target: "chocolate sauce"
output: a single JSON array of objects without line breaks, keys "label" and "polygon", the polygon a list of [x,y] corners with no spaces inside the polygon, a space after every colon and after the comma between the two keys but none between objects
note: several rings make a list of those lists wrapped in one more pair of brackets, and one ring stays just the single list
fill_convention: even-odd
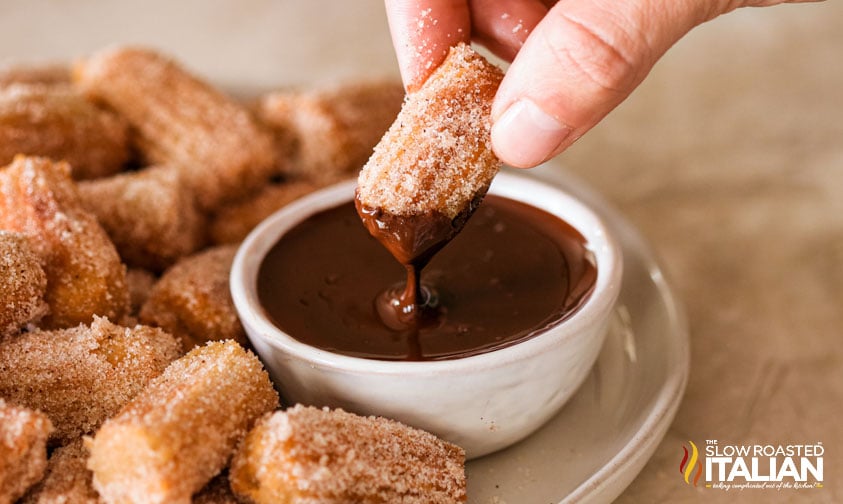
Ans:
[{"label": "chocolate sauce", "polygon": [[[258,281],[258,297],[272,322],[299,341],[337,353],[384,360],[437,360],[468,356],[515,344],[569,317],[591,294],[597,274],[582,236],[564,221],[535,207],[497,196],[487,196],[459,235],[435,254],[424,257],[422,280],[412,294],[407,294],[405,277],[408,273],[363,226],[351,202],[316,214],[293,228],[276,243],[261,264]],[[402,317],[407,305],[418,311]],[[400,296],[414,295],[411,303]],[[389,305],[403,302],[404,308]]]},{"label": "chocolate sauce", "polygon": [[371,235],[381,243],[406,270],[406,282],[403,289],[388,289],[376,298],[376,308],[385,324],[394,329],[406,329],[411,330],[426,325],[437,316],[438,306],[431,302],[436,298],[421,284],[421,271],[434,255],[460,232],[481,202],[488,188],[483,188],[459,214],[451,218],[439,212],[433,211],[410,215],[397,215],[364,205],[356,195],[355,200],[355,207],[362,222]]}]

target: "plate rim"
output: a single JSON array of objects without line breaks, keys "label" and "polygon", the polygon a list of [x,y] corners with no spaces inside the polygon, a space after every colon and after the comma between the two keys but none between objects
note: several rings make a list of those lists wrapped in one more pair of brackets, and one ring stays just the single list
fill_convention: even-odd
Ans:
[{"label": "plate rim", "polygon": [[620,212],[586,183],[568,170],[556,159],[530,170],[530,175],[568,190],[594,209],[617,235],[624,254],[632,252],[638,255],[665,307],[667,326],[671,328],[669,340],[674,344],[665,353],[667,363],[665,380],[661,384],[641,425],[631,436],[630,440],[609,460],[560,500],[558,504],[567,504],[591,502],[609,502],[620,496],[638,475],[650,459],[667,432],[681,404],[690,374],[691,353],[690,348],[690,330],[685,308],[675,293],[658,257],[644,237]]}]

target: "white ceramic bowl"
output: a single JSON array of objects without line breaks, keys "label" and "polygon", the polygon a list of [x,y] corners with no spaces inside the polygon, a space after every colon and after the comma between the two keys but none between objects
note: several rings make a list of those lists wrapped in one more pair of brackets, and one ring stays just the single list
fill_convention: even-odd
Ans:
[{"label": "white ceramic bowl", "polygon": [[429,431],[464,448],[471,459],[509,446],[533,432],[553,416],[581,384],[595,360],[605,336],[613,306],[621,288],[622,262],[620,247],[597,216],[585,205],[557,188],[529,178],[504,172],[497,176],[489,192],[525,202],[562,218],[582,233],[597,262],[597,280],[590,298],[567,320],[530,339],[492,352],[458,359],[422,362],[382,361],[335,354],[300,342],[273,325],[259,304],[256,287],[261,260],[285,232],[313,214],[352,200],[355,181],[339,184],[300,199],[269,217],[246,238],[234,260],[231,278],[231,294],[247,333],[286,402],[338,407],[361,414],[383,415]]}]

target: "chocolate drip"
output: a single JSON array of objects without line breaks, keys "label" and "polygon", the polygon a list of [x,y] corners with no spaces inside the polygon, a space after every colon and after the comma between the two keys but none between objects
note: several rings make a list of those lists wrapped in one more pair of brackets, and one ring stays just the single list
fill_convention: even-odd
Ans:
[{"label": "chocolate drip", "polygon": [[[273,322],[298,340],[323,349],[354,356],[388,360],[434,360],[468,356],[515,344],[566,319],[586,300],[593,289],[597,274],[582,236],[562,220],[532,206],[495,196],[487,196],[458,237],[427,261],[421,286],[410,291],[402,279],[409,273],[362,226],[353,205],[347,204],[316,214],[290,230],[271,250],[260,267],[258,290],[259,300]],[[409,307],[417,311],[407,314],[401,309]]]},{"label": "chocolate drip", "polygon": [[422,324],[429,323],[436,318],[436,305],[431,303],[421,280],[421,271],[434,255],[456,236],[463,228],[482,201],[488,186],[477,193],[467,206],[452,219],[437,211],[430,211],[418,214],[399,215],[391,213],[381,208],[373,208],[362,203],[356,194],[355,199],[355,207],[365,227],[373,237],[379,241],[406,270],[407,278],[404,289],[400,292],[394,288],[387,289],[375,299],[376,309],[388,326],[399,324],[401,328],[409,329]]}]

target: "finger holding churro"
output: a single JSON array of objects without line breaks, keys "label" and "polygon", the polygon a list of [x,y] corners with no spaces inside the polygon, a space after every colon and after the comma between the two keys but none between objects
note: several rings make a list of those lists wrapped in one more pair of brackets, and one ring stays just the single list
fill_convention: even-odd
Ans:
[{"label": "finger holding churro", "polygon": [[211,343],[193,350],[173,363],[115,417],[106,421],[88,445],[91,453],[87,466],[94,472],[94,486],[107,502],[160,504],[190,503],[190,498],[223,469],[237,445],[258,417],[278,407],[278,397],[258,358],[233,341]]},{"label": "finger holding churro", "polygon": [[363,417],[340,410],[321,409],[298,405],[285,411],[279,411],[263,417],[245,439],[232,460],[229,478],[234,492],[240,497],[257,504],[284,502],[293,504],[310,502],[333,503],[361,502],[446,503],[465,502],[464,450],[428,433],[385,418]]},{"label": "finger holding churro", "polygon": [[56,428],[51,438],[63,444],[93,430],[108,417],[114,414],[182,352],[180,346],[170,335],[159,329],[141,326],[127,328],[115,325],[103,318],[96,318],[91,325],[53,331],[35,331],[23,334],[0,345],[0,395],[18,404],[39,410],[48,415]]},{"label": "finger holding churro", "polygon": [[24,494],[28,488],[42,479],[47,465],[47,454],[46,443],[52,428],[50,420],[42,413],[10,404],[0,397],[0,504],[11,504]]},{"label": "finger holding churro", "polygon": [[112,320],[120,320],[128,311],[128,293],[125,280],[125,269],[111,241],[94,216],[81,207],[76,186],[69,176],[70,169],[68,163],[56,163],[44,158],[18,156],[10,165],[0,170],[0,228],[21,233],[27,236],[31,245],[40,258],[47,277],[45,299],[51,310],[41,323],[44,328],[70,327],[91,321],[94,315],[105,316]]},{"label": "finger holding churro", "polygon": [[23,154],[46,157],[69,162],[73,179],[81,180],[111,175],[121,170],[129,158],[127,123],[114,114],[98,108],[69,86],[26,85],[17,84],[4,87],[0,86],[0,166],[11,162],[15,155]]},{"label": "finger holding churro", "polygon": [[[398,117],[375,148],[373,154],[361,172],[358,181],[357,200],[358,210],[371,233],[389,248],[399,261],[406,264],[427,258],[457,233],[485,194],[501,164],[492,151],[490,137],[490,110],[492,101],[503,74],[467,45],[460,44],[452,48],[444,62],[417,91],[409,94]],[[435,233],[430,233],[431,225],[435,225]]]},{"label": "finger holding churro", "polygon": [[268,94],[260,100],[259,117],[276,131],[282,141],[280,157],[288,156],[291,160],[283,165],[285,173],[322,183],[336,181],[343,177],[355,175],[371,154],[372,149],[398,114],[404,97],[404,90],[400,82],[384,80],[380,81],[361,82],[307,91],[276,92]]},{"label": "finger holding churro", "polygon": [[47,286],[47,279],[38,257],[35,253],[24,235],[0,230],[0,341],[5,336],[17,333],[28,323],[35,322],[46,314],[48,307],[44,299]]},{"label": "finger holding churro", "polygon": [[156,164],[170,164],[182,170],[202,209],[209,210],[222,203],[244,196],[265,183],[275,172],[276,158],[271,134],[263,129],[244,107],[195,77],[173,61],[150,50],[125,47],[116,47],[100,51],[78,64],[74,70],[74,81],[91,97],[106,104],[128,120],[134,132],[138,149],[148,162]]},{"label": "finger holding churro", "polygon": [[167,270],[154,286],[140,312],[139,318],[142,323],[162,328],[180,339],[185,351],[209,341],[232,339],[244,344],[247,340],[232,300],[228,285],[231,267],[238,245],[225,245],[208,249],[183,259]]},{"label": "finger holding churro", "polygon": [[204,219],[196,208],[192,191],[185,182],[183,174],[176,168],[169,166],[156,166],[78,184],[80,199],[84,207],[94,214],[113,242],[122,259],[127,265],[160,272],[180,258],[199,249],[204,241]]}]

